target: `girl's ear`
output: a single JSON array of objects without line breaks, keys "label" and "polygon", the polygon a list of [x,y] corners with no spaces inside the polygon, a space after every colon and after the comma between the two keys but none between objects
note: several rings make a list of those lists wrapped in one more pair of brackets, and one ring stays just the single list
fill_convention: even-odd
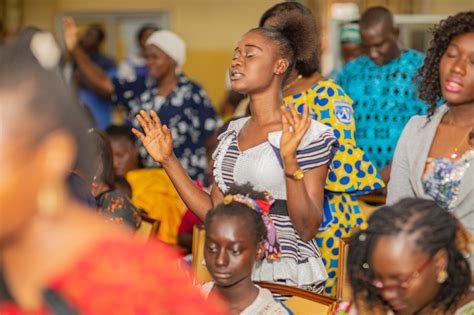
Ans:
[{"label": "girl's ear", "polygon": [[257,247],[257,251],[256,260],[259,261],[263,259],[265,254],[265,248],[264,241],[260,241]]},{"label": "girl's ear", "polygon": [[278,60],[275,67],[274,74],[280,76],[285,74],[289,66],[289,63],[287,59],[283,58],[282,58]]}]

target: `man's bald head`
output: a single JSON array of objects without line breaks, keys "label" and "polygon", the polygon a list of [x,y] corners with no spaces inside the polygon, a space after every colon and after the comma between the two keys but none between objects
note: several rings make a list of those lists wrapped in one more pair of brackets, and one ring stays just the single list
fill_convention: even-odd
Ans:
[{"label": "man's bald head", "polygon": [[371,7],[362,14],[360,22],[361,43],[364,51],[377,66],[382,66],[399,57],[401,51],[398,43],[399,29],[394,24],[393,14],[387,9],[383,7]]},{"label": "man's bald head", "polygon": [[364,12],[361,17],[360,22],[360,29],[366,29],[372,27],[379,24],[383,24],[391,28],[395,27],[394,23],[394,19],[392,13],[385,7],[378,6],[376,7],[371,7]]}]

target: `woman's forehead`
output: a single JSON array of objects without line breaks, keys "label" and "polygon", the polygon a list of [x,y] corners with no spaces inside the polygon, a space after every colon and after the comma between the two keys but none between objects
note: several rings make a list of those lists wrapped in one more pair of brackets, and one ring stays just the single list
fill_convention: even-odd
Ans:
[{"label": "woman's forehead", "polygon": [[256,46],[262,49],[271,43],[271,42],[261,31],[255,30],[251,30],[243,35],[237,44],[238,48],[242,48],[246,46],[249,47]]},{"label": "woman's forehead", "polygon": [[387,264],[396,265],[407,263],[409,261],[418,261],[418,258],[422,258],[426,256],[417,245],[415,240],[412,236],[404,234],[400,234],[395,236],[382,236],[375,244],[372,257],[374,263],[378,263],[382,266]]}]

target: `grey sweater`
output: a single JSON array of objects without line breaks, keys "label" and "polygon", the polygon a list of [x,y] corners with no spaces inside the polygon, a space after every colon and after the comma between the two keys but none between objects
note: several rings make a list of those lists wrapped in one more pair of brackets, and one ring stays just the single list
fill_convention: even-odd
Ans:
[{"label": "grey sweater", "polygon": [[[426,199],[432,199],[429,195],[425,194],[422,184],[422,178],[429,152],[438,126],[442,118],[449,108],[443,104],[435,113],[429,122],[426,116],[413,116],[405,127],[398,142],[394,156],[392,167],[390,180],[388,186],[387,204],[392,204],[404,197],[414,197]],[[471,161],[470,165],[462,179],[456,207],[454,212],[471,234],[474,234],[474,161]],[[473,266],[473,259],[474,255],[471,255],[471,266]]]}]

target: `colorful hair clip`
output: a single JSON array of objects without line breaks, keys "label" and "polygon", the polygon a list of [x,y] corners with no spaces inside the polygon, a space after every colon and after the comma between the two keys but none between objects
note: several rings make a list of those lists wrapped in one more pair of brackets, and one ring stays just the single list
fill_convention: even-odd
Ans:
[{"label": "colorful hair clip", "polygon": [[265,255],[268,260],[277,259],[281,257],[281,248],[280,243],[277,236],[276,229],[269,214],[270,208],[274,201],[273,197],[269,194],[265,193],[265,200],[255,200],[247,195],[237,194],[233,195],[229,194],[225,196],[223,202],[226,206],[233,202],[237,202],[245,205],[254,210],[261,215],[263,221],[266,228],[267,232],[265,243]]}]

